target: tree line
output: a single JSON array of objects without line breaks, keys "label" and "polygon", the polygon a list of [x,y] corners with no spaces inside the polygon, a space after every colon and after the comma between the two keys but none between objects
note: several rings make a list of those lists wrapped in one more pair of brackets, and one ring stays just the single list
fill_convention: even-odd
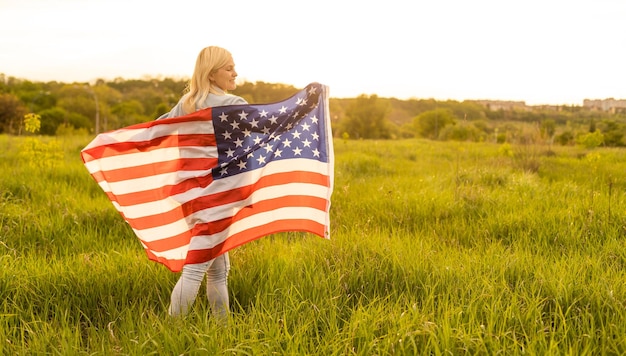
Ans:
[{"label": "tree line", "polygon": [[[465,101],[425,99],[413,99],[403,100],[363,94],[355,98],[330,98],[330,112],[334,135],[346,139],[393,139],[417,137],[440,140],[511,142],[541,141],[564,145],[579,144],[593,136],[593,143],[609,146],[626,146],[626,112],[612,113],[588,110],[581,106],[531,107],[493,110],[477,101]],[[173,107],[185,90],[188,79],[160,78],[98,80],[94,83],[36,82],[0,74],[0,133],[15,135],[22,134],[24,116],[30,113],[39,115],[41,122],[40,133],[44,135],[93,134],[153,120]],[[244,97],[249,103],[269,103],[283,100],[300,90],[291,85],[258,81],[241,83],[232,93]]]},{"label": "tree line", "polygon": [[[34,82],[0,74],[0,133],[20,135],[24,116],[30,112],[40,116],[41,126],[40,133],[44,135],[54,135],[72,133],[93,134],[153,120],[171,109],[184,93],[188,80],[167,78],[154,78],[125,80],[121,78],[109,81],[100,79],[93,84],[86,83]],[[297,92],[295,87],[287,85],[258,82],[241,84],[235,94],[242,96],[251,103],[257,103],[280,101]]]},{"label": "tree line", "polygon": [[626,111],[605,112],[572,105],[550,106],[525,106],[507,109],[492,109],[479,101],[467,100],[462,102],[453,100],[416,99],[402,100],[394,98],[381,98],[376,95],[361,95],[356,98],[335,100],[331,99],[331,113],[333,117],[333,131],[336,136],[355,139],[392,139],[418,137],[436,140],[445,140],[527,144],[534,143],[569,145],[582,145],[587,147],[604,146],[621,147],[626,146]]}]

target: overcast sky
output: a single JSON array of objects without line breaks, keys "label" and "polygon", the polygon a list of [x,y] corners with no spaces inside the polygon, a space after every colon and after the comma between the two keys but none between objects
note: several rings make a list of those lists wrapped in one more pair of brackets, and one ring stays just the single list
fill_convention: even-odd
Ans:
[{"label": "overcast sky", "polygon": [[187,78],[191,75],[197,54],[206,45],[219,45],[231,51],[241,80],[287,83],[300,88],[313,81],[329,85],[331,97],[353,97],[363,94],[400,98],[471,99],[519,100],[531,104],[582,104],[583,99],[626,98],[626,0],[388,0],[384,1],[320,0],[315,1],[271,0],[173,1],[141,0],[0,0],[0,73],[33,81],[92,82],[96,79],[163,77]]}]

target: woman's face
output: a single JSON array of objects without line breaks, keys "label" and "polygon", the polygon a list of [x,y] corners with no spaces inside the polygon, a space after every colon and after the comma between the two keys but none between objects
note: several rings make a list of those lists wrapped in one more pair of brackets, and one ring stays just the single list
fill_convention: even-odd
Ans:
[{"label": "woman's face", "polygon": [[235,65],[233,60],[231,59],[228,63],[214,72],[210,74],[209,78],[214,85],[225,91],[232,90],[236,88],[235,80],[237,76],[237,72],[235,70]]}]

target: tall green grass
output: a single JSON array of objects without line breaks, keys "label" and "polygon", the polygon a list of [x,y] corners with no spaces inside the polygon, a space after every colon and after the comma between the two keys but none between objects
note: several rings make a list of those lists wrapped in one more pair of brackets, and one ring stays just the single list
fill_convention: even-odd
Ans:
[{"label": "tall green grass", "polygon": [[[0,354],[93,354],[97,355],[204,354],[317,354],[321,355],[424,354],[622,354],[626,352],[625,193],[626,150],[606,149],[585,152],[577,148],[536,148],[532,157],[520,157],[525,151],[484,143],[444,143],[421,140],[391,141],[336,141],[335,187],[331,210],[331,241],[301,233],[283,233],[255,241],[231,251],[232,268],[229,283],[233,312],[227,328],[213,321],[202,293],[188,318],[172,319],[166,313],[170,292],[178,276],[148,259],[135,236],[80,163],[79,152],[89,138],[63,139],[64,160],[51,169],[24,165],[18,156],[20,139],[0,135]],[[531,171],[518,162],[533,159]]]}]

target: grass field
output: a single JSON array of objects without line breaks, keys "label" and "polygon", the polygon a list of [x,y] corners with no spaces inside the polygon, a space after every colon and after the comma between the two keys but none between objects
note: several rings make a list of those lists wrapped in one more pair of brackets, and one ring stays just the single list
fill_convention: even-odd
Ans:
[{"label": "grass field", "polygon": [[201,355],[209,354],[252,355],[280,354],[301,355],[527,354],[594,355],[626,354],[626,218],[626,151],[617,149],[584,150],[574,147],[511,146],[482,143],[448,143],[419,140],[391,141],[335,141],[335,185],[331,210],[331,241],[299,232],[267,236],[231,251],[232,268],[229,283],[233,312],[227,328],[212,320],[203,293],[186,319],[171,319],[166,313],[170,292],[178,276],[146,258],[142,246],[82,165],[79,154],[90,138],[59,139],[64,156],[28,165],[21,154],[23,139],[0,135],[0,355],[60,354],[118,355]]}]

